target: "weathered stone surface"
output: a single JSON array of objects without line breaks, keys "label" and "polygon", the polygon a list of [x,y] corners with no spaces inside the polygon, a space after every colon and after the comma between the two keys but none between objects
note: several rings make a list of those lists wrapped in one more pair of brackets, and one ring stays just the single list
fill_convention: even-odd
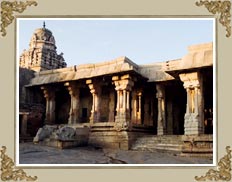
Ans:
[{"label": "weathered stone surface", "polygon": [[51,31],[44,27],[42,28],[36,29],[32,36],[29,46],[31,47],[27,50],[23,50],[25,51],[20,55],[20,59],[19,66],[22,68],[30,69],[31,70],[38,71],[54,69],[63,68],[67,66],[65,62],[63,57],[63,53],[59,54],[57,54],[54,36],[53,36]]},{"label": "weathered stone surface", "polygon": [[138,65],[137,65],[127,58],[125,57],[121,57],[112,61],[94,64],[89,64],[77,66],[70,67],[61,69],[42,71],[36,74],[36,78],[32,79],[30,85],[39,85],[47,83],[51,83],[64,81],[77,80],[81,79],[86,78],[86,79],[98,76],[110,74],[119,72],[134,71],[138,73]]},{"label": "weathered stone surface", "polygon": [[31,79],[34,78],[35,75],[33,74],[36,73],[32,70],[27,69],[25,68],[21,68],[20,66],[19,71],[19,76],[20,74],[19,79],[19,99],[20,103],[25,103],[27,98],[28,93],[26,92],[26,88],[24,86],[29,84]]},{"label": "weathered stone surface", "polygon": [[72,140],[76,138],[76,132],[74,128],[67,126],[63,126],[65,127],[60,128],[56,131],[57,139],[60,140],[64,141],[68,140]]},{"label": "weathered stone surface", "polygon": [[129,148],[128,132],[124,131],[119,132],[115,131],[103,131],[101,132],[93,132],[90,134],[89,141],[89,145],[91,146],[107,148],[112,148],[117,149],[128,150]]},{"label": "weathered stone surface", "polygon": [[204,43],[206,44],[201,44],[189,46],[188,49],[188,54],[183,57],[180,61],[175,60],[173,61],[169,61],[166,67],[166,70],[170,71],[177,70],[189,69],[202,67],[207,66],[212,66],[213,64],[213,43]]},{"label": "weathered stone surface", "polygon": [[88,144],[89,136],[89,128],[87,127],[79,127],[68,125],[70,126],[65,125],[55,126],[51,126],[45,125],[44,127],[39,129],[36,136],[33,141],[35,142],[33,143],[40,143],[40,144],[54,147],[63,148],[67,148],[79,146],[84,146]]},{"label": "weathered stone surface", "polygon": [[57,126],[55,126],[45,125],[44,127],[39,129],[35,137],[34,138],[33,142],[38,143],[38,142],[46,139],[50,137],[52,134],[57,128]]},{"label": "weathered stone surface", "polygon": [[89,147],[78,147],[67,150],[58,150],[60,149],[50,147],[37,145],[33,145],[29,143],[24,143],[19,145],[19,163],[22,164],[77,164],[75,165],[82,164],[110,164],[122,164],[120,165],[127,164],[212,164],[212,157],[205,158],[187,157],[181,157],[173,153],[168,153],[162,152],[155,150],[153,152],[147,151],[137,151],[129,150],[131,151],[122,150],[108,149],[104,149],[93,147],[87,146]]},{"label": "weathered stone surface", "polygon": [[182,151],[181,155],[184,156],[212,156],[213,154],[213,136],[211,135],[190,135],[186,136],[182,136],[183,146],[182,144],[181,153]]}]

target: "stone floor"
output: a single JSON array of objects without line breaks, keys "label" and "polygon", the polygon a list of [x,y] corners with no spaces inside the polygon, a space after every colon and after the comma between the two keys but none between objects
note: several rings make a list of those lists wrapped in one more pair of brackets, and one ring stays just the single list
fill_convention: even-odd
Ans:
[{"label": "stone floor", "polygon": [[35,145],[32,143],[20,143],[19,150],[19,163],[22,164],[212,164],[212,159],[208,158],[185,157],[181,157],[175,154],[158,151],[148,152],[150,151],[129,151],[106,149],[102,149],[91,147],[81,147],[70,149],[63,149],[63,150],[55,148],[45,146]]}]

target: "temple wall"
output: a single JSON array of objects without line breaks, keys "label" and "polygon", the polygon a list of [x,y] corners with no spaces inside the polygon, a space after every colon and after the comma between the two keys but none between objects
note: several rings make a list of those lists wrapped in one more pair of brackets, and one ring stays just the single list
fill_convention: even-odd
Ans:
[{"label": "temple wall", "polygon": [[22,113],[27,113],[26,120],[22,121],[24,116],[19,118],[20,125],[24,124],[23,125],[24,129],[22,130],[25,132],[20,133],[20,135],[26,137],[35,136],[36,133],[40,127],[44,124],[45,112],[45,101],[43,97],[42,92],[38,91],[38,88],[26,88],[25,86],[29,84],[31,79],[34,78],[34,71],[23,68],[19,68],[19,109],[20,107],[19,112]]},{"label": "temple wall", "polygon": [[26,69],[27,68],[19,68],[19,99],[20,103],[25,103],[26,101],[27,95],[26,88],[24,86],[29,84],[31,79],[34,78],[34,71]]}]

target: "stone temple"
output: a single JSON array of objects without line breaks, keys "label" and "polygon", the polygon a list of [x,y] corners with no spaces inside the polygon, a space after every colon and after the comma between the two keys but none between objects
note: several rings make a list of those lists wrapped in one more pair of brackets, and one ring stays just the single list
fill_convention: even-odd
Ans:
[{"label": "stone temple", "polygon": [[68,68],[63,57],[63,53],[57,54],[55,39],[51,31],[44,26],[35,30],[29,44],[29,49],[22,53],[19,60],[19,127],[20,141],[32,141],[39,144],[63,148],[75,147],[87,145],[105,148],[111,148],[127,150],[165,150],[179,152],[183,155],[212,155],[213,141],[213,43],[208,43],[189,46],[187,54],[180,59],[146,65],[138,65],[125,56],[112,60],[95,64],[74,65]]}]

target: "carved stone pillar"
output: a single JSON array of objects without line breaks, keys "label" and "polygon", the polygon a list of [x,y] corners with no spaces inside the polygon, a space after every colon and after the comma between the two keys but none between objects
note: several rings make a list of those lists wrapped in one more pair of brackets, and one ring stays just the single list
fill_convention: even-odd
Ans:
[{"label": "carved stone pillar", "polygon": [[22,112],[18,113],[22,116],[21,125],[21,136],[27,136],[27,122],[29,113],[27,112]]},{"label": "carved stone pillar", "polygon": [[165,103],[165,87],[163,85],[159,84],[157,84],[156,86],[157,94],[156,92],[156,97],[158,100],[158,112],[157,129],[157,135],[164,135],[166,132],[166,124]]},{"label": "carved stone pillar", "polygon": [[138,98],[137,102],[138,102],[136,106],[139,108],[136,108],[137,112],[137,116],[136,123],[138,124],[142,124],[142,91],[138,91],[137,94]]},{"label": "carved stone pillar", "polygon": [[113,122],[114,120],[115,115],[114,117],[115,113],[115,95],[114,91],[111,91],[109,97],[110,97],[109,100],[110,98],[109,103],[109,117],[108,122]]},{"label": "carved stone pillar", "polygon": [[140,89],[138,90],[133,90],[132,93],[132,103],[131,101],[132,106],[131,119],[132,123],[137,124],[142,124],[142,90]]},{"label": "carved stone pillar", "polygon": [[187,135],[198,134],[202,134],[204,131],[204,129],[202,117],[203,112],[202,103],[202,98],[199,81],[199,76],[197,72],[193,72],[195,73],[191,73],[181,74],[179,75],[182,82],[184,82],[184,88],[186,89],[187,95],[187,100],[185,118],[185,125],[184,123],[185,133]]},{"label": "carved stone pillar", "polygon": [[136,124],[136,120],[137,116],[136,117],[137,113],[136,102],[137,96],[136,91],[132,90],[132,95],[131,106],[132,110],[131,115],[131,120],[132,124]]},{"label": "carved stone pillar", "polygon": [[55,91],[50,87],[45,87],[45,86],[40,88],[43,90],[44,96],[46,99],[46,109],[45,124],[49,125],[54,124],[55,124]]},{"label": "carved stone pillar", "polygon": [[101,111],[100,107],[101,101],[101,87],[97,81],[96,82],[91,80],[87,80],[86,83],[88,86],[92,95],[93,100],[91,114],[90,119],[90,123],[100,122],[100,115]]},{"label": "carved stone pillar", "polygon": [[117,113],[115,117],[115,127],[117,130],[128,129],[131,124],[130,119],[130,92],[134,83],[131,78],[129,74],[119,77],[117,76],[115,76],[111,79],[113,80],[115,85],[115,89],[117,92],[117,107],[116,109]]},{"label": "carved stone pillar", "polygon": [[68,122],[69,124],[73,124],[78,123],[79,117],[80,101],[79,94],[80,96],[80,88],[74,83],[72,83],[66,82],[65,85],[67,88],[67,89],[69,92],[71,98],[70,107],[69,117]]}]

